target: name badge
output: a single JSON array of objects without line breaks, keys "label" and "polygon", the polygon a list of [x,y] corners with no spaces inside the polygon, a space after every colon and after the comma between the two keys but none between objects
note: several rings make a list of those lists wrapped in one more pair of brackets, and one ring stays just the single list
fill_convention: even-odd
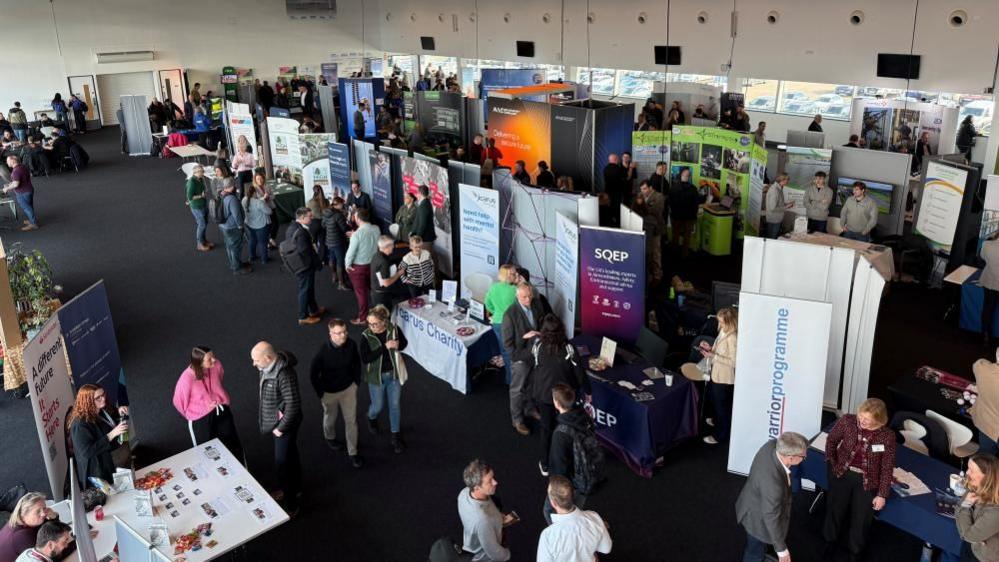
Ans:
[{"label": "name badge", "polygon": [[876,453],[880,453],[884,452],[884,445],[882,444],[876,444],[871,447],[872,452]]}]

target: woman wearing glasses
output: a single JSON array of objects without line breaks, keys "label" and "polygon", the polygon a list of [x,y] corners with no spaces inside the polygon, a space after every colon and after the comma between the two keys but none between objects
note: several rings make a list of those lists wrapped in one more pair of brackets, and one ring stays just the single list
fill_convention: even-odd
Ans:
[{"label": "woman wearing glasses", "polygon": [[885,403],[881,399],[869,398],[860,405],[856,415],[847,414],[837,421],[827,438],[826,453],[828,476],[828,499],[823,533],[826,543],[827,558],[833,556],[836,543],[841,534],[847,534],[847,547],[852,557],[859,559],[862,555],[875,511],[880,511],[889,497],[895,463],[895,450],[896,444],[894,432],[886,426],[888,419]]},{"label": "woman wearing glasses", "polygon": [[128,432],[128,419],[121,420],[118,416],[127,416],[128,411],[126,406],[119,407],[117,412],[107,408],[107,398],[105,390],[97,385],[85,384],[78,391],[74,407],[69,417],[71,439],[73,444],[78,477],[84,487],[94,486],[87,480],[92,476],[112,484],[115,470],[114,451],[123,445],[119,437]]},{"label": "woman wearing glasses", "polygon": [[364,378],[368,385],[370,397],[370,405],[367,415],[369,429],[373,435],[379,432],[377,418],[383,408],[386,396],[388,400],[392,447],[395,453],[402,453],[405,447],[400,432],[400,413],[401,387],[406,381],[407,375],[406,368],[400,353],[407,346],[407,340],[399,328],[390,322],[390,313],[384,305],[377,305],[369,310],[367,317],[368,328],[363,332],[359,348],[361,359],[364,364]]}]

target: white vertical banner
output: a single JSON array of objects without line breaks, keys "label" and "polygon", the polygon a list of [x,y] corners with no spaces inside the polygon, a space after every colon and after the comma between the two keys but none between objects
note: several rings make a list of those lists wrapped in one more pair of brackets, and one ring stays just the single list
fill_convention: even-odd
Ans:
[{"label": "white vertical banner", "polygon": [[301,151],[299,141],[299,123],[293,119],[274,117],[267,117],[267,123],[271,156],[272,166],[301,169],[302,165],[301,158]]},{"label": "white vertical banner", "polygon": [[245,142],[250,148],[250,152],[253,153],[259,165],[261,158],[257,151],[257,143],[255,130],[252,116],[248,111],[244,113],[237,110],[234,106],[230,111],[227,111],[226,116],[230,141],[230,146],[233,154],[236,153],[241,142]]},{"label": "white vertical banner", "polygon": [[499,264],[499,237],[500,233],[499,210],[499,191],[463,184],[459,184],[460,248],[461,298],[471,298],[484,302],[485,293],[492,282],[496,280]]},{"label": "white vertical banner", "polygon": [[68,465],[65,428],[66,415],[73,404],[74,396],[65,353],[58,316],[54,314],[43,326],[39,333],[23,348],[23,359],[25,368],[29,373],[28,380],[29,392],[46,469],[52,490],[52,497],[56,500],[62,500]]},{"label": "white vertical banner", "polygon": [[[76,478],[70,478],[70,491],[71,521],[73,529],[76,534],[77,552],[77,559],[81,562],[97,562],[94,542],[89,532],[82,532],[82,530],[89,529],[89,525],[80,487]],[[69,465],[71,473],[75,475],[75,468],[74,461],[70,460]]]},{"label": "white vertical banner", "polygon": [[552,305],[555,312],[563,321],[569,338],[574,337],[576,310],[576,299],[578,284],[579,228],[575,221],[558,212],[556,218],[554,289],[554,298]]},{"label": "white vertical banner", "polygon": [[820,429],[832,305],[828,303],[742,292],[740,296],[739,341],[736,363],[736,380],[728,465],[729,472],[747,474],[755,454],[764,443],[786,431],[794,431],[809,436],[816,434]]}]

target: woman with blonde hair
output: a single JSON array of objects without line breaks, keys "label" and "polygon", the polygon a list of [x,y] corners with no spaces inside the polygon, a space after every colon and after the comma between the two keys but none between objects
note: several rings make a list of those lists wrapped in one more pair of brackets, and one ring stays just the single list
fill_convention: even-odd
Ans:
[{"label": "woman with blonde hair", "polygon": [[391,322],[390,311],[383,305],[377,305],[368,311],[367,318],[368,328],[363,332],[359,348],[360,357],[364,365],[363,377],[369,388],[370,404],[367,414],[368,430],[373,434],[379,433],[377,418],[384,407],[384,403],[387,395],[391,434],[391,444],[395,453],[402,453],[405,447],[401,434],[401,389],[407,378],[406,368],[400,352],[406,347],[407,341],[401,330]]},{"label": "woman with blonde hair", "polygon": [[245,196],[242,201],[245,217],[245,224],[249,232],[249,260],[259,259],[262,264],[266,264],[268,260],[268,238],[270,231],[270,224],[277,220],[272,216],[273,210],[265,198],[266,193],[262,192],[263,188],[258,186],[257,182],[245,183]]},{"label": "woman with blonde hair", "polygon": [[984,454],[976,454],[969,460],[967,474],[967,491],[956,513],[956,521],[958,532],[964,542],[962,546],[962,560],[999,561],[999,460],[995,456]]},{"label": "woman with blonde hair", "polygon": [[876,511],[880,511],[889,497],[895,464],[896,441],[894,432],[886,425],[888,421],[887,407],[881,399],[869,398],[860,404],[856,415],[847,414],[840,418],[829,433],[826,444],[826,456],[828,476],[827,506],[823,532],[829,557],[833,556],[836,543],[841,534],[847,534],[847,547],[852,556],[859,559],[864,551],[868,533]]},{"label": "woman with blonde hair", "polygon": [[0,530],[0,562],[7,562],[15,560],[24,551],[35,546],[37,534],[42,524],[49,520],[59,519],[57,515],[53,510],[46,508],[46,498],[43,494],[36,492],[28,492],[18,500],[7,523]]},{"label": "woman with blonde hair", "polygon": [[493,330],[499,342],[499,346],[504,363],[505,376],[507,384],[511,384],[512,376],[511,369],[512,361],[503,344],[502,329],[502,321],[507,308],[516,302],[516,291],[520,278],[516,266],[512,264],[503,264],[498,271],[498,280],[491,285],[486,294],[483,305],[489,314]]},{"label": "woman with blonde hair", "polygon": [[713,445],[727,442],[730,436],[731,416],[733,404],[738,332],[738,311],[730,307],[722,309],[717,313],[719,332],[712,345],[703,340],[697,350],[704,359],[699,364],[687,363],[681,366],[681,371],[687,379],[698,380],[709,378],[710,382],[705,389],[714,412],[714,418],[706,418],[706,423],[714,427],[713,435],[704,437],[704,442]]},{"label": "woman with blonde hair", "polygon": [[77,393],[75,404],[69,418],[70,430],[79,480],[84,487],[94,486],[87,479],[91,477],[99,478],[112,484],[115,465],[112,453],[121,445],[119,436],[128,433],[128,421],[119,419],[118,414],[107,407],[106,391],[97,385],[84,384]]},{"label": "woman with blonde hair", "polygon": [[321,186],[317,184],[313,188],[313,197],[307,202],[307,206],[313,213],[313,215],[316,220],[321,220],[325,209],[329,208],[330,204]]}]

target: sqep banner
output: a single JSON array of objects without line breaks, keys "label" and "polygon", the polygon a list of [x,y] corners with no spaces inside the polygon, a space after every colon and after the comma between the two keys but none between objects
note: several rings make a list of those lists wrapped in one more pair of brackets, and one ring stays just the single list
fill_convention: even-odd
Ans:
[{"label": "sqep banner", "polygon": [[735,389],[728,467],[729,472],[747,474],[757,451],[764,443],[786,431],[794,431],[811,438],[820,430],[832,310],[830,303],[742,292],[739,303],[739,342],[736,361],[739,382]]},{"label": "sqep banner", "polygon": [[[496,279],[499,266],[499,237],[500,233],[499,212],[499,191],[463,184],[459,184],[460,238],[461,298],[472,298],[474,293],[473,288],[469,286],[468,279],[472,274],[486,275],[492,283]],[[484,300],[484,294],[490,285],[486,284],[477,298]]]},{"label": "sqep banner", "polygon": [[644,323],[645,267],[645,236],[643,232],[632,232],[606,228],[582,226],[579,231],[580,273],[582,313],[582,328],[585,333],[595,336],[605,336],[622,343],[634,343]]},{"label": "sqep banner", "polygon": [[29,373],[28,382],[29,392],[46,469],[54,500],[62,500],[68,466],[65,426],[66,417],[75,399],[67,364],[58,315],[53,315],[43,326],[39,333],[25,347],[23,353],[24,366]]}]

